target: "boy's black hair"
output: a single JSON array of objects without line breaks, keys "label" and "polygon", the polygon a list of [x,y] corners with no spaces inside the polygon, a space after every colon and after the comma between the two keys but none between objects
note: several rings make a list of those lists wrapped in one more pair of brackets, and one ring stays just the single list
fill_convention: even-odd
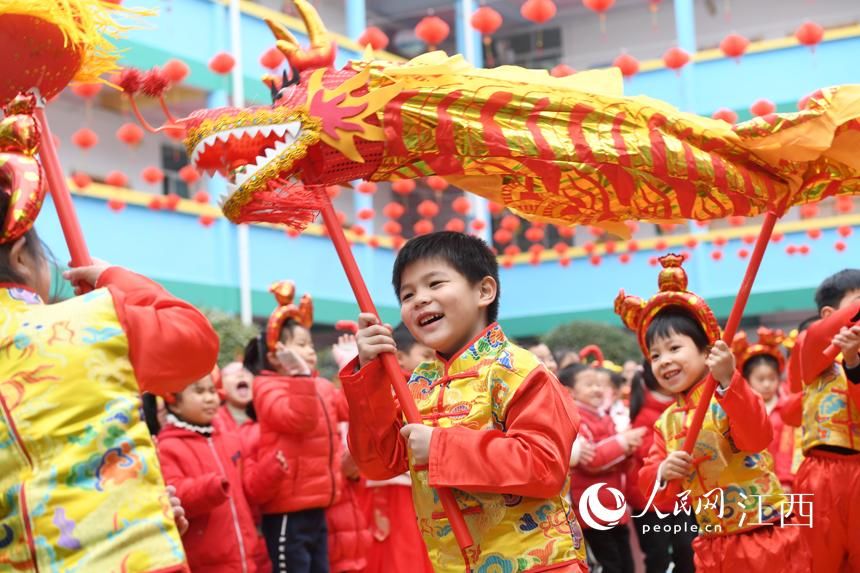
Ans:
[{"label": "boy's black hair", "polygon": [[819,312],[826,306],[837,308],[839,304],[846,294],[855,290],[860,290],[860,269],[844,269],[825,279],[818,287],[815,294],[815,301]]},{"label": "boy's black hair", "polygon": [[161,429],[157,414],[157,398],[155,395],[145,391],[141,396],[143,416],[144,421],[151,436],[157,436]]},{"label": "boy's black hair", "polygon": [[751,373],[755,368],[762,364],[767,365],[773,368],[775,372],[779,375],[779,364],[775,357],[765,354],[760,354],[748,359],[743,365],[742,370],[742,374],[745,379],[748,380]]},{"label": "boy's black hair", "polygon": [[402,323],[393,330],[393,337],[397,350],[408,354],[416,343],[415,339],[406,327],[404,322]]},{"label": "boy's black hair", "polygon": [[624,378],[621,374],[605,368],[602,368],[609,376],[611,382],[615,390],[620,390],[623,386],[625,382]]},{"label": "boy's black hair", "polygon": [[630,420],[633,421],[644,406],[646,393],[648,391],[657,391],[659,387],[659,383],[653,373],[649,360],[643,360],[641,370],[637,370],[632,379],[630,399]]},{"label": "boy's black hair", "polygon": [[577,376],[584,371],[588,370],[590,366],[578,363],[572,364],[564,368],[558,372],[557,377],[562,384],[563,385],[568,388],[574,388]]},{"label": "boy's black hair", "polygon": [[437,258],[447,262],[473,285],[479,282],[485,277],[490,276],[495,280],[497,287],[496,298],[487,308],[487,316],[488,324],[497,321],[501,286],[500,285],[497,259],[484,241],[479,238],[458,232],[441,231],[412,238],[406,242],[399,252],[394,264],[392,282],[398,301],[400,297],[402,274],[408,265],[423,260]]},{"label": "boy's black hair", "polygon": [[700,323],[696,320],[686,311],[679,307],[667,307],[659,312],[649,325],[646,334],[646,345],[650,348],[655,339],[668,337],[673,333],[690,337],[700,351],[707,349],[711,344]]},{"label": "boy's black hair", "polygon": [[[0,283],[6,283],[21,284],[25,280],[13,270],[11,266],[10,255],[14,242],[8,242],[10,243],[0,244]],[[26,241],[23,248],[34,260],[50,260],[46,254],[46,250],[34,227],[22,235]],[[10,196],[5,192],[0,192],[0,223],[6,220],[10,203]],[[0,179],[0,185],[5,185],[4,180]]]},{"label": "boy's black hair", "polygon": [[243,366],[255,376],[257,376],[264,370],[274,370],[267,357],[268,351],[265,338],[265,334],[261,334],[251,340],[246,344],[243,357]]},{"label": "boy's black hair", "polygon": [[800,322],[797,328],[799,333],[803,332],[811,326],[816,321],[820,320],[820,316],[814,315],[807,318]]}]

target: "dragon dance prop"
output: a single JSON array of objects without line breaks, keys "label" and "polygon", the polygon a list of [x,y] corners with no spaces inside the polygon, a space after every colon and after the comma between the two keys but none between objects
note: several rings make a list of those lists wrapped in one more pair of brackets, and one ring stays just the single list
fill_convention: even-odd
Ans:
[{"label": "dragon dance prop", "polygon": [[[358,179],[385,181],[439,175],[455,186],[501,204],[525,218],[563,225],[584,224],[603,227],[620,235],[628,234],[622,222],[633,219],[659,223],[688,219],[701,221],[766,214],[761,230],[723,336],[731,344],[775,223],[792,206],[860,191],[860,85],[826,88],[813,94],[802,111],[757,118],[737,126],[683,112],[649,97],[623,97],[619,70],[589,71],[558,79],[543,71],[504,66],[490,70],[473,68],[461,57],[433,51],[401,64],[376,60],[350,61],[341,69],[334,69],[335,47],[316,11],[304,0],[293,0],[307,28],[311,48],[304,50],[286,28],[268,22],[293,70],[280,84],[271,79],[273,105],[200,110],[177,122],[186,129],[186,146],[192,162],[198,170],[221,174],[230,181],[221,208],[234,223],[263,222],[282,223],[300,231],[320,213],[363,311],[375,310],[324,188]],[[384,364],[409,421],[416,421],[416,411],[391,355],[385,355]],[[691,451],[716,383],[710,376],[684,447]],[[463,548],[466,536],[453,522]]]},{"label": "dragon dance prop", "polygon": [[4,105],[20,94],[33,94],[36,101],[34,114],[41,137],[39,154],[71,258],[72,267],[91,264],[91,260],[62,170],[44,110],[45,103],[61,92],[71,82],[99,82],[102,75],[117,70],[117,52],[108,38],[116,35],[123,29],[112,19],[112,13],[122,9],[111,3],[98,0],[4,0],[0,17],[0,53],[5,54],[0,63],[0,74],[4,78],[0,90],[0,105]]}]

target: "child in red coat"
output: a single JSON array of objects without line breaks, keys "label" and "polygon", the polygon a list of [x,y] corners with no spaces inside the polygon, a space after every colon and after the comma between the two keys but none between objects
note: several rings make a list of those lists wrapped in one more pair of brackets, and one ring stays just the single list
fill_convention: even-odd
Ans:
[{"label": "child in red coat", "polygon": [[346,402],[331,382],[315,375],[316,355],[310,331],[314,318],[311,297],[305,294],[298,305],[294,304],[295,287],[291,281],[282,281],[270,287],[279,304],[268,320],[265,334],[251,341],[246,349],[245,365],[254,375],[253,405],[260,425],[259,455],[263,459],[274,451],[283,450],[288,466],[286,478],[271,498],[261,505],[263,532],[275,573],[329,573],[328,538],[325,510],[339,501],[343,484],[341,462],[343,446],[338,431],[338,422],[347,420]]},{"label": "child in red coat", "polygon": [[[582,364],[573,364],[559,372],[559,379],[569,390],[578,407],[581,418],[580,433],[594,445],[594,456],[587,461],[583,460],[571,471],[571,498],[574,504],[579,504],[586,491],[597,484],[606,484],[598,488],[598,498],[604,508],[612,509],[618,505],[610,489],[623,492],[627,458],[640,445],[645,428],[632,429],[618,434],[610,414],[601,409],[610,390],[606,382],[596,369]],[[585,538],[595,557],[606,572],[630,573],[634,572],[628,529],[629,515],[625,510],[611,524],[598,519],[590,523],[591,516],[580,511]]]},{"label": "child in red coat", "polygon": [[[218,397],[211,375],[188,386],[183,392],[167,397],[167,424],[158,432],[158,452],[166,482],[174,487],[191,524],[182,539],[191,569],[195,573],[256,573],[253,557],[258,541],[243,482],[241,446],[238,435],[220,432],[212,425],[218,406]],[[275,487],[283,477],[285,466],[283,456],[273,456],[254,478]]]}]

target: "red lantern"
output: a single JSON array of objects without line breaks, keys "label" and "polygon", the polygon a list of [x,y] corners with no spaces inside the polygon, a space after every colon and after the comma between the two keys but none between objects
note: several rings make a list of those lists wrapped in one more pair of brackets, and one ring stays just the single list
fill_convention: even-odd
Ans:
[{"label": "red lantern", "polygon": [[201,176],[199,172],[191,165],[186,165],[181,168],[178,173],[181,180],[190,186],[199,181]]},{"label": "red lantern", "polygon": [[556,227],[560,237],[567,239],[572,239],[575,235],[575,228],[571,227]]},{"label": "red lantern", "polygon": [[477,219],[473,219],[470,224],[471,229],[475,232],[479,232],[483,230],[486,226],[485,220]]},{"label": "red lantern", "polygon": [[754,235],[743,235],[742,240],[745,244],[749,245],[753,245],[754,244],[756,240],[756,236]]},{"label": "red lantern", "polygon": [[638,222],[634,221],[625,221],[625,225],[628,229],[631,234],[633,234],[637,233],[639,229],[639,225]]},{"label": "red lantern", "polygon": [[576,70],[569,66],[565,64],[558,64],[551,69],[550,74],[554,77],[564,77],[569,76],[576,73]]},{"label": "red lantern", "polygon": [[351,232],[358,237],[361,237],[365,235],[366,231],[362,226],[355,224],[357,225],[353,225],[350,229]]},{"label": "red lantern", "polygon": [[92,130],[88,128],[82,128],[73,133],[71,140],[74,144],[84,150],[88,150],[98,143],[99,139],[96,133]]},{"label": "red lantern", "polygon": [[654,256],[653,256],[649,258],[649,265],[652,266],[656,266],[658,263],[658,257]]},{"label": "red lantern", "polygon": [[599,14],[601,32],[605,34],[606,30],[605,26],[606,18],[605,12],[609,10],[614,4],[616,0],[583,0],[581,4]]},{"label": "red lantern", "polygon": [[725,108],[720,108],[712,114],[712,118],[722,120],[731,125],[733,125],[737,122],[738,116],[735,112],[729,109]]},{"label": "red lantern", "polygon": [[423,235],[427,234],[432,233],[434,229],[434,225],[430,220],[426,219],[422,219],[414,224],[413,229],[416,235]]},{"label": "red lantern", "polygon": [[771,238],[771,242],[774,243],[779,243],[784,237],[785,236],[781,233],[777,232],[772,234]]},{"label": "red lantern", "polygon": [[614,254],[616,250],[617,246],[615,242],[613,241],[607,241],[604,245],[605,252],[608,254]]},{"label": "red lantern", "polygon": [[563,241],[558,241],[553,247],[554,250],[560,255],[564,255],[568,250],[569,249],[569,245]]},{"label": "red lantern", "polygon": [[567,256],[563,256],[559,258],[559,263],[562,267],[566,268],[570,265],[571,261],[571,259]]},{"label": "red lantern", "polygon": [[98,83],[79,83],[71,86],[71,91],[77,96],[85,100],[89,100],[95,97],[102,89],[102,84]]},{"label": "red lantern", "polygon": [[586,253],[591,254],[595,251],[596,246],[594,242],[590,241],[588,241],[583,244],[583,249]]},{"label": "red lantern", "polygon": [[447,181],[443,178],[439,176],[434,175],[427,177],[426,182],[431,189],[436,192],[442,192],[447,189],[448,185]]},{"label": "red lantern", "polygon": [[786,254],[790,255],[794,255],[797,251],[797,247],[794,245],[787,245],[785,249]]},{"label": "red lantern", "polygon": [[804,219],[813,218],[817,216],[819,212],[818,206],[815,204],[805,204],[800,207],[800,216]]},{"label": "red lantern", "polygon": [[462,219],[454,218],[449,220],[445,226],[445,230],[454,232],[463,233],[466,227],[465,223]]},{"label": "red lantern", "polygon": [[849,213],[853,211],[854,207],[853,197],[849,196],[840,196],[836,198],[836,208],[837,212],[841,214],[845,214]]},{"label": "red lantern", "polygon": [[233,56],[225,52],[220,52],[211,58],[208,65],[209,69],[215,73],[223,75],[231,72],[235,64],[235,60]]},{"label": "red lantern", "polygon": [[730,216],[729,218],[728,216],[728,221],[731,226],[741,226],[745,223],[746,219],[744,216]]},{"label": "red lantern", "polygon": [[389,37],[380,28],[372,26],[367,28],[358,39],[358,44],[364,47],[370,46],[375,51],[384,50],[389,43]]},{"label": "red lantern", "polygon": [[667,68],[674,70],[679,74],[681,69],[689,63],[690,59],[690,55],[684,50],[678,47],[673,47],[666,51],[663,56],[663,61]]},{"label": "red lantern", "polygon": [[91,177],[85,173],[81,172],[76,172],[72,175],[72,179],[76,187],[80,190],[82,190],[89,186],[92,182]]},{"label": "red lantern", "polygon": [[211,215],[201,215],[198,220],[200,225],[205,228],[209,228],[213,225],[215,221],[215,217]]},{"label": "red lantern", "polygon": [[374,249],[379,247],[380,245],[380,241],[378,237],[376,236],[372,236],[368,238],[367,243],[369,247]]},{"label": "red lantern", "polygon": [[259,63],[265,68],[273,71],[278,69],[282,65],[285,60],[284,54],[276,47],[270,47],[264,52],[262,54],[259,59]]},{"label": "red lantern", "polygon": [[655,250],[662,251],[666,249],[667,249],[668,245],[667,241],[663,239],[658,239],[655,243]]},{"label": "red lantern", "polygon": [[400,195],[404,196],[409,194],[413,192],[416,185],[414,181],[410,179],[404,179],[395,181],[391,185],[392,191]]},{"label": "red lantern", "polygon": [[811,250],[809,246],[807,245],[800,245],[798,248],[798,252],[803,255],[808,255]]},{"label": "red lantern", "polygon": [[589,260],[592,265],[594,266],[598,266],[601,264],[602,260],[600,256],[598,255],[592,255]]},{"label": "red lantern", "polygon": [[696,247],[698,243],[697,239],[694,237],[689,237],[685,243],[685,244],[688,248],[692,249],[696,248]]},{"label": "red lantern", "polygon": [[195,193],[193,197],[193,201],[199,204],[207,204],[210,202],[210,198],[209,194],[205,191],[202,190]]},{"label": "red lantern", "polygon": [[812,228],[807,231],[807,235],[808,235],[810,239],[816,240],[820,238],[821,236],[821,229],[817,228]]},{"label": "red lantern", "polygon": [[738,258],[745,259],[749,256],[749,251],[746,249],[742,248],[737,251]]},{"label": "red lantern", "polygon": [[164,178],[164,174],[162,170],[154,166],[150,166],[143,169],[141,176],[144,181],[152,185],[157,184],[162,182]]},{"label": "red lantern", "polygon": [[508,257],[504,257],[502,261],[502,267],[506,269],[508,269],[512,268],[514,263],[512,258]]},{"label": "red lantern", "polygon": [[375,183],[367,181],[362,181],[357,185],[356,190],[360,193],[367,195],[375,193],[377,189],[377,187]]},{"label": "red lantern", "polygon": [[300,235],[300,231],[298,231],[292,228],[286,228],[285,231],[286,235],[291,238],[295,238],[299,236]]},{"label": "red lantern", "polygon": [[720,247],[724,246],[727,242],[727,239],[723,236],[716,236],[712,241],[714,245]]},{"label": "red lantern", "polygon": [[838,233],[841,237],[846,238],[851,235],[853,231],[852,227],[848,226],[840,226],[837,230]]},{"label": "red lantern", "polygon": [[497,203],[490,201],[488,204],[488,209],[491,215],[498,216],[504,211],[505,207]]},{"label": "red lantern", "polygon": [[795,31],[795,36],[800,44],[807,46],[814,52],[815,46],[819,44],[823,39],[824,33],[824,29],[820,25],[813,22],[805,22]]},{"label": "red lantern", "polygon": [[503,19],[499,12],[488,6],[481,6],[473,13],[470,19],[471,27],[481,33],[482,35],[487,36],[494,34],[503,23]]},{"label": "red lantern", "polygon": [[117,129],[116,134],[117,139],[128,145],[133,146],[138,145],[144,136],[144,132],[142,128],[135,123],[129,122],[123,124]]},{"label": "red lantern", "polygon": [[366,221],[374,219],[375,214],[374,210],[370,208],[362,208],[357,211],[356,215],[359,220]]},{"label": "red lantern", "polygon": [[164,203],[165,208],[171,211],[175,211],[181,201],[181,197],[174,193],[170,193],[165,196]]},{"label": "red lantern", "polygon": [[510,256],[514,256],[520,254],[521,251],[519,247],[515,245],[509,245],[503,251],[505,255]]},{"label": "red lantern", "polygon": [[533,226],[527,229],[524,234],[526,239],[530,241],[535,243],[539,242],[543,240],[545,235],[544,230]]},{"label": "red lantern", "polygon": [[716,261],[718,261],[722,259],[722,251],[716,250],[711,252],[711,258]]},{"label": "red lantern", "polygon": [[165,63],[161,71],[171,84],[176,84],[180,83],[186,78],[190,72],[189,66],[182,61],[177,59],[171,59]]},{"label": "red lantern", "polygon": [[517,216],[513,215],[507,215],[503,217],[500,223],[501,228],[505,229],[511,232],[515,232],[519,229],[520,225],[520,220]]},{"label": "red lantern", "polygon": [[734,58],[739,63],[741,58],[745,53],[750,42],[747,38],[741,35],[732,33],[725,37],[720,44],[720,49],[727,57]]},{"label": "red lantern", "polygon": [[618,259],[621,264],[627,264],[629,263],[631,259],[631,255],[627,253],[623,253],[619,255]]},{"label": "red lantern", "polygon": [[847,247],[845,242],[841,241],[835,241],[834,246],[835,250],[839,252],[843,252],[846,248]]},{"label": "red lantern", "polygon": [[343,211],[337,210],[336,211],[336,216],[340,225],[344,226],[347,220],[347,216],[346,215]]},{"label": "red lantern", "polygon": [[339,185],[331,185],[325,187],[325,190],[330,199],[334,200],[340,195],[341,189]]},{"label": "red lantern", "polygon": [[122,211],[126,205],[124,201],[114,198],[112,198],[107,201],[107,205],[112,211],[117,213]]},{"label": "red lantern", "polygon": [[416,26],[414,31],[416,36],[433,49],[444,41],[448,36],[450,32],[450,26],[443,20],[436,16],[425,16]]},{"label": "red lantern", "polygon": [[626,53],[621,53],[613,62],[613,66],[619,68],[623,76],[628,78],[634,76],[639,70],[639,61],[634,57]]},{"label": "red lantern", "polygon": [[639,248],[638,243],[637,241],[633,240],[629,240],[626,245],[627,250],[631,252],[637,252]]},{"label": "red lantern", "polygon": [[494,242],[500,245],[505,245],[509,243],[513,238],[512,233],[506,229],[502,228],[495,231],[493,238]]},{"label": "red lantern", "polygon": [[542,24],[554,18],[557,12],[557,8],[553,0],[527,0],[521,7],[520,12],[523,18],[538,24]]},{"label": "red lantern", "polygon": [[759,99],[750,107],[750,111],[753,115],[761,117],[774,113],[776,108],[775,104],[769,100],[765,99]]},{"label": "red lantern", "polygon": [[387,234],[392,236],[399,235],[402,231],[402,226],[398,222],[391,220],[393,221],[387,221],[383,226],[383,231]]},{"label": "red lantern", "polygon": [[110,171],[105,177],[105,183],[112,186],[119,187],[128,187],[128,178],[123,172],[119,171]]},{"label": "red lantern", "polygon": [[186,132],[184,127],[178,126],[164,126],[161,131],[164,135],[173,140],[178,142],[183,140],[185,136]]},{"label": "red lantern", "polygon": [[149,200],[148,205],[148,209],[155,211],[159,211],[163,208],[163,204],[161,196],[154,196]]},{"label": "red lantern", "polygon": [[383,215],[391,219],[399,219],[405,212],[405,208],[402,204],[395,202],[388,202],[383,208]]},{"label": "red lantern", "polygon": [[471,203],[467,197],[463,196],[455,198],[452,204],[452,209],[457,213],[461,215],[465,215],[469,213],[471,209]]},{"label": "red lantern", "polygon": [[439,207],[437,203],[433,201],[429,200],[424,200],[418,205],[416,210],[420,215],[426,219],[430,219],[436,216],[439,211]]}]

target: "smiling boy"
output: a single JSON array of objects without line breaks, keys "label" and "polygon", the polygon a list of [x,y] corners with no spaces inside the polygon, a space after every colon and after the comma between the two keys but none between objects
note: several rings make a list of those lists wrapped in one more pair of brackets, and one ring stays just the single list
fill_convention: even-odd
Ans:
[{"label": "smiling boy", "polygon": [[470,562],[472,571],[495,567],[512,572],[532,571],[587,572],[582,534],[566,498],[568,461],[579,421],[575,406],[557,380],[535,356],[509,341],[496,321],[499,301],[498,264],[484,241],[461,233],[441,232],[414,238],[401,249],[394,264],[393,285],[401,304],[401,319],[417,341],[435,350],[436,358],[418,365],[408,383],[424,423],[404,425],[377,356],[397,350],[389,327],[370,314],[360,314],[357,338],[359,357],[343,369],[340,376],[350,405],[350,449],[361,470],[371,479],[385,479],[409,470],[413,483],[413,497],[421,531],[436,572],[462,573],[464,561],[433,488],[451,487],[478,548]]}]

